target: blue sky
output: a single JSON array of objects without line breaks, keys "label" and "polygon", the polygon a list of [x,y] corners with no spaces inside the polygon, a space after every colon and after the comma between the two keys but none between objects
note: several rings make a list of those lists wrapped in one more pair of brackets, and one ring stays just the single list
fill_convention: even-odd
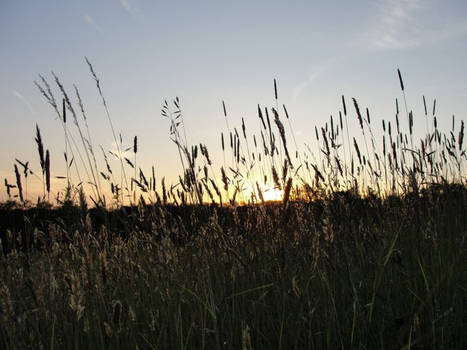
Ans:
[{"label": "blue sky", "polygon": [[[312,143],[314,126],[337,114],[340,107],[340,96],[356,97],[362,106],[368,106],[375,120],[393,118],[394,100],[401,97],[396,69],[401,68],[406,85],[409,108],[421,117],[423,93],[430,102],[437,99],[440,123],[447,127],[453,114],[464,121],[467,104],[467,2],[462,0],[308,1],[201,1],[86,0],[26,1],[3,0],[0,5],[0,114],[2,129],[0,145],[0,176],[14,182],[13,169],[14,159],[30,160],[34,170],[39,168],[34,140],[35,124],[39,123],[47,149],[51,149],[53,175],[63,175],[63,134],[59,122],[32,82],[41,74],[50,79],[52,69],[69,90],[76,83],[82,95],[95,141],[106,149],[112,149],[112,135],[83,56],[89,57],[99,75],[114,123],[128,145],[136,134],[140,141],[140,163],[145,170],[154,164],[159,174],[170,178],[180,170],[175,147],[169,140],[167,122],[159,115],[163,100],[180,96],[190,143],[206,143],[213,154],[218,155],[220,132],[225,129],[221,101],[225,99],[231,124],[239,125],[242,116],[256,130],[257,124],[256,105],[274,106],[273,79],[277,77],[280,101],[288,106],[298,143]],[[2,188],[0,199],[6,198]]]}]

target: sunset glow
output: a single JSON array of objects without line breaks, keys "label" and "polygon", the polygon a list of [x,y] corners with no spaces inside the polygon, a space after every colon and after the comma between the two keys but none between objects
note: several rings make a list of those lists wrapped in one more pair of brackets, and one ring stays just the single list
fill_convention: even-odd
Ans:
[{"label": "sunset glow", "polygon": [[[362,1],[340,4],[312,1],[299,1],[292,6],[282,2],[212,2],[178,4],[124,0],[111,2],[60,2],[60,7],[49,1],[28,3],[8,1],[1,6],[2,33],[0,37],[1,53],[0,115],[3,120],[3,135],[0,156],[0,176],[11,184],[16,182],[13,166],[17,157],[37,174],[41,172],[35,141],[35,123],[40,127],[45,148],[50,150],[52,192],[63,190],[64,180],[54,183],[54,176],[65,176],[67,171],[63,155],[65,148],[63,131],[55,113],[33,82],[41,82],[40,74],[48,80],[60,106],[62,97],[51,73],[55,73],[67,91],[72,102],[76,102],[73,85],[79,89],[87,116],[99,172],[106,168],[100,147],[115,154],[115,141],[107,121],[107,117],[84,57],[89,57],[99,78],[117,138],[122,137],[122,150],[127,150],[136,134],[139,141],[137,164],[147,175],[154,164],[159,188],[163,176],[168,187],[177,184],[181,168],[178,150],[169,138],[169,122],[159,114],[163,102],[179,96],[188,147],[202,142],[208,147],[215,171],[226,162],[225,170],[230,173],[231,162],[229,132],[239,132],[242,156],[248,161],[250,156],[263,150],[256,107],[288,107],[290,120],[281,114],[291,154],[297,150],[302,158],[307,144],[319,161],[323,145],[314,140],[314,127],[328,123],[331,114],[337,123],[341,95],[346,95],[349,105],[349,134],[360,131],[354,113],[350,114],[351,97],[356,97],[363,108],[368,107],[372,118],[375,142],[381,143],[381,119],[394,118],[395,98],[401,98],[395,69],[400,67],[406,81],[408,107],[413,110],[416,121],[423,121],[424,112],[421,98],[424,93],[431,110],[436,96],[440,112],[438,123],[443,129],[450,128],[450,115],[461,117],[467,107],[466,90],[467,35],[466,2],[457,0],[451,2],[404,0],[370,2]],[[41,181],[30,177],[27,198],[35,201],[44,190]],[[91,182],[84,169],[90,162],[76,154],[75,162],[79,165],[83,183]],[[114,156],[108,155],[116,181],[120,184],[119,165]],[[265,190],[265,199],[277,200],[282,197],[279,190]],[[79,146],[83,143],[72,123],[68,122],[69,131]],[[225,136],[225,160],[220,149],[220,132]],[[273,78],[277,78],[278,98],[276,102],[273,87]],[[80,183],[74,164],[71,170],[75,184]],[[242,118],[245,122],[248,146],[242,135]],[[0,201],[9,198],[4,189],[0,194]],[[223,100],[229,125],[224,122]],[[254,133],[258,144],[257,150],[251,137]],[[81,122],[79,107],[74,107]],[[262,170],[270,171],[270,163]],[[351,138],[347,153],[353,145]],[[267,140],[270,133],[263,131]]]}]

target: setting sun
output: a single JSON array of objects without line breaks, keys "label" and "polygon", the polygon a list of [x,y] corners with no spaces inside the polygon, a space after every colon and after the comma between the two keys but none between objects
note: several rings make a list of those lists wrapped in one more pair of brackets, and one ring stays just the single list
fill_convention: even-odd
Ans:
[{"label": "setting sun", "polygon": [[268,188],[263,191],[264,200],[267,201],[281,201],[283,197],[283,191],[277,188],[271,187],[273,188]]},{"label": "setting sun", "polygon": [[[278,188],[273,185],[275,184],[268,183],[264,184],[259,182],[252,188],[246,189],[244,193],[245,193],[247,199],[248,198],[255,197],[257,201],[261,202],[262,201],[266,202],[283,201],[283,190]],[[261,194],[258,193],[258,190],[260,190]]]}]

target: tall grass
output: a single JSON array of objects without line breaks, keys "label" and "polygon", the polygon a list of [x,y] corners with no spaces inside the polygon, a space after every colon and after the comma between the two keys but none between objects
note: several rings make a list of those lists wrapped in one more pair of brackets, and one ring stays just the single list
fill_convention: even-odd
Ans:
[{"label": "tall grass", "polygon": [[[38,207],[14,211],[6,204],[0,210],[0,237],[3,254],[0,268],[0,348],[123,348],[232,349],[409,348],[461,349],[467,346],[465,309],[467,297],[467,245],[464,122],[453,123],[449,132],[439,130],[435,102],[430,117],[423,97],[426,135],[416,141],[416,118],[406,102],[406,87],[398,70],[407,123],[402,123],[397,98],[394,117],[381,122],[382,132],[376,130],[370,111],[354,98],[350,109],[342,95],[342,108],[323,125],[314,127],[316,147],[306,146],[300,151],[292,129],[293,114],[279,100],[277,83],[274,79],[274,107],[258,106],[258,130],[250,129],[243,118],[238,128],[229,122],[226,104],[221,103],[227,129],[219,132],[223,164],[216,166],[205,143],[189,144],[179,97],[162,105],[162,115],[169,123],[169,136],[179,155],[181,171],[176,184],[166,184],[164,176],[157,182],[154,166],[149,177],[137,164],[138,138],[126,149],[121,137],[117,137],[97,76],[88,60],[117,148],[117,153],[101,148],[102,158],[95,153],[79,92],[75,89],[83,121],[77,119],[65,89],[56,76],[55,80],[68,112],[74,115],[75,130],[68,129],[65,108],[59,115],[64,131],[67,169],[81,170],[92,187],[88,198],[70,170],[66,177],[69,200],[75,195],[80,206],[69,203],[47,210]],[[37,126],[36,138],[44,188],[43,201],[50,190],[50,157]],[[4,182],[9,196],[23,196],[23,182],[32,171],[28,162],[17,161],[24,173],[14,164],[16,183]],[[45,77],[38,86],[50,105],[58,111],[56,100]],[[283,191],[281,201],[268,201],[269,190]],[[348,124],[354,122],[360,134],[350,134]],[[120,173],[113,172],[111,158],[119,163]],[[95,208],[87,209],[87,199],[92,199]],[[82,146],[72,141],[78,133]],[[132,150],[133,160],[124,154]],[[105,197],[111,192],[112,204]]]}]

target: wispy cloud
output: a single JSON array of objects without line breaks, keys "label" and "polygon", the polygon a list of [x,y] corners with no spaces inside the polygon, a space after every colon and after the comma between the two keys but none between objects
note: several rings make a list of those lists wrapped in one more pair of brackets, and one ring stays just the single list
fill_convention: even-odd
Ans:
[{"label": "wispy cloud", "polygon": [[366,33],[358,40],[360,46],[369,49],[395,49],[416,46],[419,44],[419,39],[415,33],[417,29],[415,17],[417,13],[422,8],[420,0],[391,0],[380,3],[374,22],[366,29]]},{"label": "wispy cloud", "polygon": [[133,15],[135,12],[135,8],[131,0],[119,0],[121,5],[122,5],[127,12]]},{"label": "wispy cloud", "polygon": [[314,70],[308,75],[308,77],[296,86],[293,91],[292,100],[295,102],[304,91],[314,84],[315,81],[330,69],[333,64],[337,61],[337,58],[332,58],[319,64],[315,66]]},{"label": "wispy cloud", "polygon": [[467,21],[464,20],[460,21],[441,19],[439,16],[435,16],[437,6],[443,6],[443,2],[435,0],[387,0],[378,3],[376,13],[373,20],[362,35],[356,41],[356,45],[363,49],[369,50],[398,49],[409,48],[437,42],[455,37],[467,33]]},{"label": "wispy cloud", "polygon": [[15,90],[12,91],[12,92],[15,97],[19,99],[19,100],[23,102],[23,104],[27,107],[31,114],[35,114],[35,110],[34,109],[30,103],[22,94]]},{"label": "wispy cloud", "polygon": [[95,21],[91,16],[85,13],[83,16],[83,20],[88,24],[98,31],[98,32],[102,34],[102,29]]}]

